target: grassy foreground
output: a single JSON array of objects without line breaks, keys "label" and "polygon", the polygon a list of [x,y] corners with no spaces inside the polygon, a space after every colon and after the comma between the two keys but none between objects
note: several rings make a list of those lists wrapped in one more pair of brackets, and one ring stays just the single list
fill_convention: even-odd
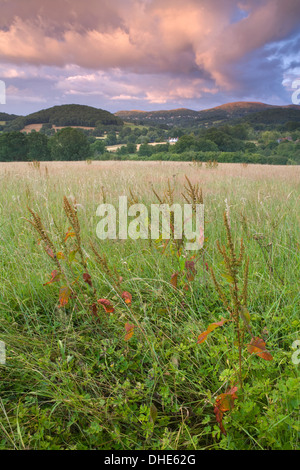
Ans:
[{"label": "grassy foreground", "polygon": [[[40,168],[24,163],[0,164],[0,339],[6,344],[6,365],[0,365],[0,449],[175,449],[299,449],[299,367],[292,344],[299,339],[300,201],[300,167],[221,164],[216,168],[198,167],[189,163],[121,162],[65,163],[41,163]],[[177,252],[170,243],[164,250],[160,242],[150,244],[147,240],[119,240],[102,242],[96,237],[97,207],[102,201],[117,203],[119,195],[132,195],[145,204],[158,203],[152,189],[159,195],[163,195],[169,179],[176,202],[183,203],[185,176],[202,187],[205,207],[205,250],[194,258],[196,272],[189,276],[184,263],[193,253]],[[233,240],[237,252],[242,238],[249,261],[247,302],[253,336],[263,339],[273,360],[265,360],[257,354],[249,354],[246,344],[250,343],[248,316],[243,331],[245,343],[241,358],[243,387],[238,382],[238,347],[234,328],[231,323],[214,330],[203,343],[197,344],[198,337],[211,324],[229,316],[210,274],[211,267],[219,284],[229,299],[232,279],[224,274],[224,261],[216,245],[228,243],[222,215],[228,206]],[[225,432],[219,427],[214,410],[217,398],[236,385],[238,397],[224,414],[222,424]],[[81,252],[76,249],[76,240],[63,206],[64,196],[77,203],[77,213],[80,224]],[[59,294],[62,278],[50,283],[53,271],[58,269],[53,254],[57,255],[59,265],[63,265],[67,286],[72,291],[64,306]],[[56,251],[47,248],[28,220],[33,220],[28,208],[38,214]],[[99,299],[107,299],[114,310],[109,313],[108,304],[97,303]],[[121,292],[131,293],[132,301],[125,302]],[[82,281],[85,271],[91,276],[92,282]]]}]

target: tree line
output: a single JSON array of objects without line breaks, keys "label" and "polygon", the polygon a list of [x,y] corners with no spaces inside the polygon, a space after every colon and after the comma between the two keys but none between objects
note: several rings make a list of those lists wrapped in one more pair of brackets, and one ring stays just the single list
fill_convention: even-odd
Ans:
[{"label": "tree line", "polygon": [[47,135],[34,131],[29,134],[21,133],[23,132],[14,131],[3,133],[0,137],[0,161],[31,161],[36,160],[40,161],[59,160],[64,160],[68,161],[75,160],[85,160],[91,156],[91,150],[89,141],[86,135],[82,132],[76,129],[70,128],[64,128],[53,136],[49,138]]}]

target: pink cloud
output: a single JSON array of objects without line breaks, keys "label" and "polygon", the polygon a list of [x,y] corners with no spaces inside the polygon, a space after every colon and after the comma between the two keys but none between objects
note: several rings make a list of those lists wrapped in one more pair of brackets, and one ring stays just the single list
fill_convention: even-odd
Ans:
[{"label": "pink cloud", "polygon": [[225,66],[233,64],[246,54],[260,47],[269,41],[282,38],[297,25],[300,12],[300,3],[296,0],[287,0],[283,2],[271,0],[264,2],[257,0],[240,4],[249,11],[248,17],[231,25],[231,17],[238,4],[235,0],[225,0],[221,2],[214,0],[157,0],[147,1],[127,0],[110,2],[106,1],[86,0],[41,2],[34,0],[26,0],[26,8],[22,0],[11,0],[3,4],[1,22],[6,27],[0,31],[0,58],[5,62],[63,66],[67,64],[76,64],[83,68],[107,69],[117,67],[141,73],[150,71],[155,73],[170,72],[188,73],[195,69],[212,75],[218,84],[230,86]]},{"label": "pink cloud", "polygon": [[[22,78],[22,73],[28,74],[29,67],[39,69],[51,67],[55,70],[56,90],[64,94],[105,96],[115,100],[125,101],[137,97],[151,103],[164,103],[202,98],[203,95],[214,95],[221,90],[234,91],[243,86],[242,75],[235,72],[243,59],[267,45],[286,38],[297,29],[300,15],[300,4],[299,0],[191,0],[103,0],[55,0],[42,2],[38,0],[3,0],[1,5],[0,34],[0,73],[7,78]],[[233,20],[235,13],[245,12],[238,20]],[[1,66],[1,62],[8,65],[7,71]],[[125,77],[135,80],[131,84]]]}]

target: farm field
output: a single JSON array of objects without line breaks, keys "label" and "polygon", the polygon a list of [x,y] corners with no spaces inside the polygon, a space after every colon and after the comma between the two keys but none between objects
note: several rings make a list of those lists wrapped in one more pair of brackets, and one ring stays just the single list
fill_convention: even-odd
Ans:
[{"label": "farm field", "polygon": [[[43,123],[39,123],[41,124],[29,124],[24,127],[21,131],[22,132],[29,133],[34,130],[34,131],[39,132],[41,129],[43,125]],[[75,129],[80,129],[93,130],[94,128],[95,127],[81,126],[69,126]],[[67,126],[53,126],[51,127],[57,131],[58,130],[60,130]]]},{"label": "farm field", "polygon": [[[220,164],[216,167],[182,162],[93,162],[0,163],[0,339],[5,345],[6,361],[0,368],[0,449],[207,450],[299,450],[299,325],[300,298],[299,285],[300,263],[300,166]],[[186,203],[192,189],[197,196],[201,187],[205,210],[205,245],[200,252],[189,252],[174,240],[99,240],[96,234],[98,206],[102,203],[118,204],[118,197],[127,195],[129,201],[146,204],[168,202]]]},{"label": "farm field", "polygon": [[[107,151],[111,152],[115,152],[123,146],[125,144],[119,144],[115,145],[109,146],[106,147]],[[149,143],[150,146],[163,145],[167,143],[164,141],[162,142]],[[142,144],[137,144],[136,146],[137,152],[140,149],[141,145]],[[173,141],[172,143],[171,141],[170,145],[174,145]]]}]

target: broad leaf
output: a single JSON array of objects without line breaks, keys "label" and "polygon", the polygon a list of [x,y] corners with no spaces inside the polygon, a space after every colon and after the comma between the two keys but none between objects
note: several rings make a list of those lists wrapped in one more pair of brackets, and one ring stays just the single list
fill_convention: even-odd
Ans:
[{"label": "broad leaf", "polygon": [[98,305],[95,303],[93,303],[90,308],[91,308],[91,312],[94,317],[98,318]]},{"label": "broad leaf", "polygon": [[83,280],[92,287],[92,284],[91,277],[88,273],[84,273],[83,276]]},{"label": "broad leaf", "polygon": [[197,272],[195,268],[195,262],[190,260],[191,261],[186,261],[185,264],[186,274],[187,278],[189,281],[193,281]]},{"label": "broad leaf", "polygon": [[49,256],[53,259],[55,258],[55,255],[52,249],[47,245],[45,249],[45,250]]},{"label": "broad leaf", "polygon": [[220,275],[229,283],[232,284],[234,284],[234,278],[230,275],[226,273]]},{"label": "broad leaf", "polygon": [[122,293],[122,297],[126,304],[131,304],[132,300],[132,296],[128,291],[127,293],[126,291]]},{"label": "broad leaf", "polygon": [[107,314],[108,313],[113,313],[115,310],[113,306],[112,305],[109,300],[105,299],[99,299],[98,302],[100,304],[103,306]]},{"label": "broad leaf", "polygon": [[248,309],[243,306],[241,308],[240,315],[243,321],[246,325],[247,326],[249,326],[250,322],[250,314],[248,310]]},{"label": "broad leaf", "polygon": [[68,258],[69,258],[69,262],[72,263],[76,258],[76,254],[78,250],[77,248],[76,250],[74,250],[70,251]]},{"label": "broad leaf", "polygon": [[150,407],[150,421],[154,423],[155,423],[157,416],[157,410],[156,406],[152,403]]},{"label": "broad leaf", "polygon": [[51,277],[50,281],[49,281],[42,285],[45,285],[43,286],[49,285],[53,283],[58,281],[60,279],[61,273],[59,271],[56,270],[52,271],[51,276]]},{"label": "broad leaf", "polygon": [[134,333],[134,328],[135,326],[127,322],[125,325],[126,334],[124,339],[126,340],[124,341],[129,341],[132,337]]},{"label": "broad leaf", "polygon": [[175,272],[171,277],[171,285],[174,286],[172,287],[176,289],[177,288],[178,276],[178,272]]},{"label": "broad leaf", "polygon": [[226,432],[223,425],[222,421],[224,413],[233,409],[234,405],[234,400],[238,398],[236,395],[237,387],[232,387],[230,390],[225,393],[222,394],[217,397],[214,409],[215,416],[222,433],[226,436]]},{"label": "broad leaf", "polygon": [[263,339],[262,339],[258,337],[253,337],[251,340],[250,344],[247,345],[248,352],[251,354],[255,354],[264,359],[265,360],[269,361],[273,359],[272,355],[266,350],[266,345]]},{"label": "broad leaf", "polygon": [[223,318],[222,319],[222,320],[218,322],[210,324],[205,332],[201,333],[198,338],[197,344],[200,344],[206,341],[208,334],[215,330],[217,328],[224,325],[224,323],[230,321]]},{"label": "broad leaf", "polygon": [[72,292],[70,288],[68,286],[64,286],[60,288],[59,297],[59,303],[60,301],[59,307],[62,307],[67,305]]}]

